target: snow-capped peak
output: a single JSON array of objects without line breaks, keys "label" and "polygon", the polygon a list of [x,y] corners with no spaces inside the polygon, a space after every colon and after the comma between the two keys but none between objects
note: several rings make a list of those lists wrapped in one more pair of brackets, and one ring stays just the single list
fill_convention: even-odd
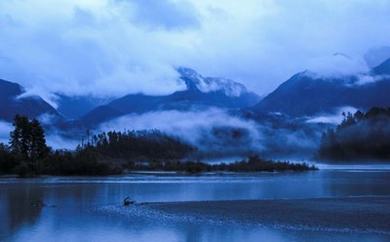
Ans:
[{"label": "snow-capped peak", "polygon": [[211,92],[222,91],[228,96],[232,96],[237,97],[243,94],[248,92],[245,86],[229,79],[223,78],[208,77],[204,77],[192,69],[184,67],[178,67],[177,70],[181,76],[181,78],[185,83],[189,90],[198,90],[205,93]]}]

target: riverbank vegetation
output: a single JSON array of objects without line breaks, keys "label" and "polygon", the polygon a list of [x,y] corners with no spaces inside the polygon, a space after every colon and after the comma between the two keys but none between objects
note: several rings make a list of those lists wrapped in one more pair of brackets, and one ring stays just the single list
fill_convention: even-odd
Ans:
[{"label": "riverbank vegetation", "polygon": [[277,162],[263,159],[255,155],[243,160],[228,164],[210,164],[192,160],[191,156],[197,151],[196,147],[186,143],[176,137],[170,136],[157,130],[144,131],[106,132],[90,136],[85,140],[74,150],[54,150],[47,146],[44,130],[39,122],[22,116],[16,116],[13,124],[15,129],[10,133],[9,145],[0,144],[0,174],[17,174],[22,177],[31,177],[41,175],[108,175],[134,171],[173,171],[191,173],[224,171],[231,172],[284,171],[299,171],[314,170],[315,167],[304,164],[296,164],[288,162]]},{"label": "riverbank vegetation", "polygon": [[143,163],[133,164],[132,170],[155,171],[177,171],[189,173],[214,172],[264,172],[287,171],[299,171],[318,170],[315,166],[304,163],[293,163],[286,161],[275,161],[263,159],[256,155],[254,155],[242,160],[230,163],[226,163],[210,164],[202,162],[184,161],[172,161],[158,162],[154,161],[147,163]]}]

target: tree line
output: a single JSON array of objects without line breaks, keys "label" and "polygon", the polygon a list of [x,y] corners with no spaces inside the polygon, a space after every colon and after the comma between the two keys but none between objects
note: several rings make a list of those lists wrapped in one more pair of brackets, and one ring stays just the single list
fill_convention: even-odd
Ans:
[{"label": "tree line", "polygon": [[300,171],[316,169],[306,164],[295,164],[287,162],[278,162],[262,159],[257,156],[252,156],[246,159],[229,164],[212,165],[191,159],[197,151],[196,147],[186,143],[177,137],[168,135],[157,130],[115,132],[117,131],[103,132],[95,135],[91,135],[74,150],[52,150],[46,143],[45,133],[39,121],[22,116],[16,116],[13,123],[14,128],[10,135],[9,144],[0,144],[0,174],[18,174],[23,177],[30,177],[44,174],[51,175],[103,175],[118,174],[128,171],[152,170],[157,171],[175,171],[193,173],[211,171],[249,172],[256,171]]},{"label": "tree line", "polygon": [[157,130],[144,131],[108,132],[104,132],[90,137],[73,151],[67,150],[53,150],[46,143],[45,133],[39,121],[35,119],[31,120],[23,116],[15,116],[13,124],[14,130],[10,133],[9,144],[0,144],[0,173],[5,174],[18,174],[24,177],[36,176],[41,174],[62,175],[96,175],[117,174],[122,172],[127,169],[131,169],[136,161],[156,161],[167,160],[172,161],[181,160],[188,156],[195,151],[194,147],[182,141],[178,138],[167,135]]},{"label": "tree line", "polygon": [[34,119],[30,121],[27,117],[17,115],[15,118],[13,123],[14,129],[10,134],[10,139],[9,146],[2,144],[0,146],[0,150],[1,170],[10,172],[15,169],[20,175],[34,175],[39,174],[40,168],[40,161],[44,159],[48,156],[50,150],[46,143],[44,130],[38,120]]},{"label": "tree line", "polygon": [[135,131],[115,132],[117,131],[103,132],[93,136],[81,147],[78,149],[88,149],[98,153],[103,156],[112,159],[120,159],[129,161],[142,160],[179,160],[188,156],[196,150],[196,148],[180,140],[179,138],[167,135],[158,130],[142,130],[140,131]]},{"label": "tree line", "polygon": [[357,160],[366,160],[370,161],[375,160],[390,160],[390,108],[379,108],[375,107],[364,113],[365,112],[358,111],[354,114],[350,113],[343,114],[344,118],[341,124],[334,129],[329,129],[323,134],[320,147],[317,155],[320,159],[327,160],[342,161]]},{"label": "tree line", "polygon": [[235,162],[229,163],[208,164],[203,162],[195,161],[179,162],[181,161],[154,161],[148,164],[142,163],[135,164],[134,170],[142,170],[146,171],[150,170],[155,171],[155,170],[162,171],[179,171],[189,173],[214,172],[269,172],[294,171],[299,172],[303,171],[318,170],[314,165],[310,165],[306,163],[294,163],[286,161],[276,161],[264,159],[256,155],[251,155],[246,158]]}]

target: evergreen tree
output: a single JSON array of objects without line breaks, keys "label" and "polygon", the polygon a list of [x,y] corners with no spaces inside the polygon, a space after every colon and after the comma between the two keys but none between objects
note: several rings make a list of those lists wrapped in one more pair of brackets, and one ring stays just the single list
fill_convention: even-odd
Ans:
[{"label": "evergreen tree", "polygon": [[48,155],[49,151],[49,150],[46,144],[45,136],[44,131],[42,127],[39,122],[35,119],[30,122],[31,141],[30,152],[30,159],[33,164],[33,169],[35,172],[39,172],[39,161],[43,159]]},{"label": "evergreen tree", "polygon": [[30,125],[29,121],[27,117],[17,115],[14,119],[14,124],[13,122],[14,129],[10,134],[10,148],[13,154],[20,159],[27,160],[29,157],[29,149],[31,137],[30,136]]},{"label": "evergreen tree", "polygon": [[3,173],[8,174],[6,173],[11,173],[16,165],[16,163],[13,157],[9,151],[9,149],[5,144],[1,143],[0,144],[0,174]]},{"label": "evergreen tree", "polygon": [[39,174],[39,162],[47,156],[49,152],[49,149],[46,144],[45,136],[44,131],[42,127],[39,122],[35,119],[31,121],[26,117],[22,116],[16,116],[13,123],[14,129],[10,135],[10,147],[11,151],[16,158],[26,163],[29,171],[33,174]]}]

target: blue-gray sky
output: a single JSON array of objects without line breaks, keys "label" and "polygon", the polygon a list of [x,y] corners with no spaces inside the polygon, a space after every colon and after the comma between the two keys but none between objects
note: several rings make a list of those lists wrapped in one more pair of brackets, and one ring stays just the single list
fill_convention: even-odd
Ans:
[{"label": "blue-gray sky", "polygon": [[[104,0],[9,0],[0,2],[0,78],[18,82],[27,87],[31,92],[46,95],[51,92],[63,92],[71,94],[121,95],[134,92],[143,92],[151,94],[168,93],[185,87],[178,82],[174,66],[189,66],[206,75],[227,77],[241,82],[259,94],[267,93],[295,73],[309,68],[319,72],[332,73],[350,73],[363,71],[367,68],[362,58],[365,52],[373,47],[390,45],[390,0],[349,0],[341,1],[319,0],[241,0]],[[350,57],[346,58],[333,53],[343,53]]]}]

